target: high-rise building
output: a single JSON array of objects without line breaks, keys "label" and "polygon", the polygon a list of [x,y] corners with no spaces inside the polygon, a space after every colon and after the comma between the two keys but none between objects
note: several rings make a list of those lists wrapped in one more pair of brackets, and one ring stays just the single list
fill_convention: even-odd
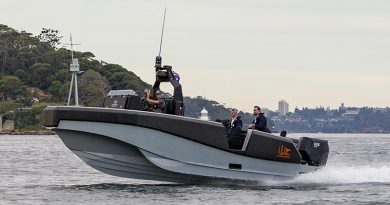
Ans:
[{"label": "high-rise building", "polygon": [[288,105],[287,101],[283,100],[280,100],[278,103],[278,108],[279,116],[286,116],[286,115],[289,111],[289,103]]},{"label": "high-rise building", "polygon": [[341,106],[339,108],[339,112],[345,112],[346,109],[344,103],[341,103]]}]

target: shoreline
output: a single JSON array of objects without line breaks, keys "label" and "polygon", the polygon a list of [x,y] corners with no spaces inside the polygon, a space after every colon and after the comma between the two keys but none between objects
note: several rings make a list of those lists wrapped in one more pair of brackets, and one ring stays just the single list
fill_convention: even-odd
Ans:
[{"label": "shoreline", "polygon": [[4,132],[0,132],[0,135],[55,135],[55,132],[54,132],[50,130],[41,130],[39,131],[20,131]]}]

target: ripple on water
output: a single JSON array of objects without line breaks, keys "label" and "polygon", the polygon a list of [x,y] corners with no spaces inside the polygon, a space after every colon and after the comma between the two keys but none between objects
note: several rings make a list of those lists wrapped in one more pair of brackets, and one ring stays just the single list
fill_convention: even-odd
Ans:
[{"label": "ripple on water", "polygon": [[240,183],[236,185],[212,184],[180,185],[180,184],[164,183],[127,179],[110,176],[99,172],[87,166],[62,144],[61,140],[55,136],[1,136],[0,151],[0,204],[148,204],[290,204],[390,204],[390,160],[389,156],[390,135],[333,135],[305,134],[310,137],[325,138],[329,140],[331,150],[327,167],[314,173],[300,176],[294,180],[286,181],[274,181],[256,184],[245,184]]}]

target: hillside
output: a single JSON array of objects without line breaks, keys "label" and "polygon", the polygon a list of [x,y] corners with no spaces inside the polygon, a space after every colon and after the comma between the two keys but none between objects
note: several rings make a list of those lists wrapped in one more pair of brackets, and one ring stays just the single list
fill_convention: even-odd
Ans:
[{"label": "hillside", "polygon": [[[19,130],[33,130],[42,129],[40,114],[47,105],[65,105],[67,101],[71,76],[69,70],[69,66],[71,59],[71,51],[59,46],[62,38],[57,30],[43,29],[41,35],[35,36],[25,31],[18,31],[5,25],[0,25],[0,115],[7,126],[12,126]],[[332,110],[326,110],[322,108],[314,109],[302,108],[302,110],[296,109],[293,113],[289,113],[285,116],[279,116],[277,112],[268,111],[267,115],[269,122],[268,127],[278,130],[286,130],[294,132],[342,132],[354,133],[358,132],[371,133],[390,133],[390,108],[374,108],[365,107],[361,108],[347,108]],[[75,51],[74,56],[79,59],[80,69],[84,72],[78,77],[79,91],[79,102],[84,106],[101,106],[103,99],[109,90],[132,89],[141,94],[144,88],[151,88],[151,85],[145,82],[133,72],[120,65],[97,60],[92,52],[79,52]],[[196,118],[200,116],[200,111],[205,107],[209,113],[210,120],[223,119],[229,118],[229,109],[214,100],[207,99],[201,96],[193,98],[189,97],[184,98],[186,116]],[[245,124],[249,124],[253,117],[248,113],[240,113]]]},{"label": "hillside", "polygon": [[[25,31],[18,31],[5,25],[0,25],[0,112],[2,113],[22,107],[38,106],[32,103],[32,99],[36,99],[45,105],[50,104],[65,104],[67,100],[70,80],[69,64],[71,60],[71,54],[70,50],[59,47],[62,38],[57,30],[47,29],[42,29],[41,35],[35,36]],[[75,51],[74,56],[79,59],[80,69],[84,72],[79,78],[79,91],[80,103],[84,106],[100,106],[103,99],[109,90],[126,89],[132,89],[140,93],[146,88],[151,88],[151,85],[141,80],[136,74],[120,65],[97,60],[92,52],[79,52]],[[193,117],[198,117],[202,108],[206,107],[209,111],[211,119],[224,119],[228,117],[229,113],[228,109],[216,102],[202,97],[193,98],[185,97],[186,112],[186,116]],[[16,127],[28,126],[23,122],[23,126],[16,123]]]}]

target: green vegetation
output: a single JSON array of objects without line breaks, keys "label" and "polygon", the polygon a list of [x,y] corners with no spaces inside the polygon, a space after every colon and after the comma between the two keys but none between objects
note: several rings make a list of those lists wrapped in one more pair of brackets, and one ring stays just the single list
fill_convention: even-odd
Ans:
[{"label": "green vegetation", "polygon": [[3,93],[3,95],[13,98],[19,97],[24,94],[25,90],[25,88],[22,82],[18,77],[14,76],[6,76],[0,79],[0,93]]},{"label": "green vegetation", "polygon": [[[69,64],[71,60],[71,51],[64,48],[57,48],[62,38],[57,30],[49,29],[44,28],[39,36],[34,36],[30,33],[23,31],[20,32],[5,25],[0,25],[0,114],[4,115],[5,119],[10,119],[15,120],[15,128],[19,130],[32,130],[40,128],[40,114],[46,105],[41,103],[36,105],[37,101],[63,105],[67,100],[70,82]],[[80,65],[80,69],[85,72],[79,77],[79,93],[80,103],[85,106],[100,106],[104,97],[110,89],[132,89],[140,93],[145,88],[150,88],[151,86],[141,80],[138,76],[119,65],[96,60],[94,54],[90,52],[74,52],[74,56],[79,59]],[[32,107],[31,109],[16,110],[19,108]]]},{"label": "green vegetation", "polygon": [[[49,93],[52,101],[63,103],[67,100],[67,96],[70,78],[69,70],[69,66],[71,55],[70,51],[64,48],[57,48],[62,37],[58,35],[58,31],[50,29],[42,29],[42,33],[38,37],[24,31],[19,32],[5,25],[0,25],[0,65],[1,69],[0,88],[0,93],[3,99],[24,99],[28,97],[25,92],[27,87],[33,87]],[[138,76],[119,65],[96,60],[94,54],[90,52],[75,52],[74,56],[79,59],[81,70],[86,72],[80,78],[80,96],[85,106],[93,106],[99,103],[109,89],[133,89],[138,92],[150,85],[142,81]]]},{"label": "green vegetation", "polygon": [[22,110],[22,111],[15,112],[15,119],[14,117],[15,124],[15,128],[19,130],[31,130],[32,128],[43,129],[43,126],[41,126],[41,120],[40,115],[42,111],[46,106],[46,104],[36,104],[38,105],[34,105],[31,109]]},{"label": "green vegetation", "polygon": [[[0,24],[0,113],[4,119],[14,120],[16,130],[33,130],[42,129],[40,112],[49,104],[54,105],[63,105],[67,102],[70,82],[69,66],[71,59],[71,51],[64,48],[58,48],[62,37],[57,30],[43,28],[39,36],[34,36],[30,33],[23,31],[18,31],[5,25]],[[277,117],[277,113],[270,112],[268,118],[273,120],[269,122],[270,128],[274,125],[276,130],[289,130],[297,132],[305,131],[310,132],[390,132],[390,109],[379,111],[368,108],[361,108],[359,114],[351,116],[338,111],[327,111],[323,109],[309,109],[305,108],[291,113],[286,117]],[[80,103],[84,106],[101,106],[104,97],[109,90],[132,89],[141,94],[144,88],[151,88],[151,85],[143,81],[134,73],[119,65],[96,60],[94,54],[90,52],[74,52],[74,56],[79,59],[80,68],[84,73],[78,77]],[[204,106],[208,111],[211,120],[229,118],[229,109],[215,101],[199,96],[195,98],[185,97],[184,101],[186,116],[197,118]],[[252,121],[252,116],[247,113],[240,113],[246,125]]]},{"label": "green vegetation", "polygon": [[0,113],[4,113],[11,110],[16,110],[18,108],[24,107],[24,104],[19,102],[15,102],[15,101],[10,100],[8,101],[0,101]]},{"label": "green vegetation", "polygon": [[[15,128],[19,130],[28,130],[41,129],[40,122],[40,113],[48,103],[55,105],[64,105],[67,100],[70,82],[70,77],[69,66],[71,59],[71,54],[70,50],[63,48],[57,48],[60,43],[62,37],[57,30],[43,28],[41,34],[34,36],[30,33],[23,31],[18,31],[5,25],[0,25],[0,113],[7,119],[15,120]],[[74,52],[74,57],[79,59],[80,68],[83,73],[78,79],[79,87],[79,102],[84,106],[101,106],[104,97],[109,90],[132,89],[141,94],[144,88],[151,88],[151,85],[141,80],[137,75],[118,64],[113,64],[97,60],[92,52]],[[198,117],[202,108],[206,107],[209,111],[212,119],[224,119],[228,117],[229,113],[228,109],[214,101],[207,100],[201,97],[193,98],[185,97],[186,111],[186,115],[192,117]],[[16,112],[7,112],[32,106],[32,109],[26,109]],[[32,100],[35,98],[39,99],[40,104],[36,105]]]}]

